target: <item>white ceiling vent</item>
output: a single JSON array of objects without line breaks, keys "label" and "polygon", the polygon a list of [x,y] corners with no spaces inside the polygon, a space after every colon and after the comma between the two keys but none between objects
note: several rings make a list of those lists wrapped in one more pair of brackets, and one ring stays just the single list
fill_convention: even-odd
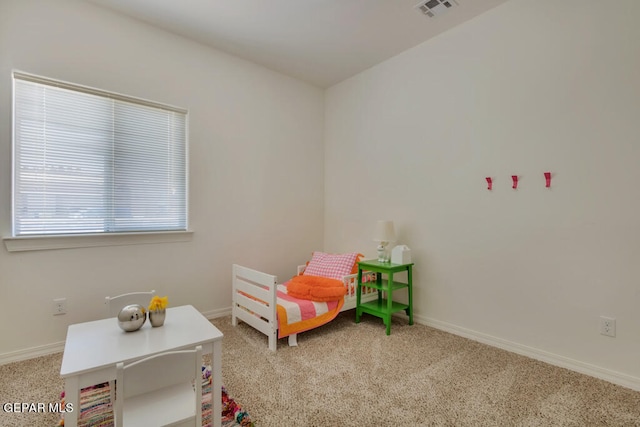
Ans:
[{"label": "white ceiling vent", "polygon": [[422,13],[430,17],[434,17],[440,15],[444,13],[451,8],[457,5],[457,2],[454,0],[423,0],[414,7],[419,9]]}]

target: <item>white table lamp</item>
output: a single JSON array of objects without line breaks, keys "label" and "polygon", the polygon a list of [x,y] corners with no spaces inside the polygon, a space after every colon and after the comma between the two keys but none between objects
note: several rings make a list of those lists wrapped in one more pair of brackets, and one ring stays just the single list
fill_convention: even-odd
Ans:
[{"label": "white table lamp", "polygon": [[378,249],[377,247],[378,255],[378,262],[389,262],[389,258],[386,247],[391,242],[395,240],[395,234],[393,221],[383,220],[379,220],[376,226],[375,235],[373,240],[379,242]]}]

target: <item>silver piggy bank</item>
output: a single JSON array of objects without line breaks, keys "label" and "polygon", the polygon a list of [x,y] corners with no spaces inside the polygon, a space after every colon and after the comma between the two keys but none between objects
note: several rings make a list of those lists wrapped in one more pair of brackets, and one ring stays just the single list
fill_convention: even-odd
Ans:
[{"label": "silver piggy bank", "polygon": [[146,311],[144,307],[138,304],[131,304],[133,305],[128,305],[122,308],[117,317],[119,327],[125,331],[128,332],[136,331],[142,327],[146,320]]}]

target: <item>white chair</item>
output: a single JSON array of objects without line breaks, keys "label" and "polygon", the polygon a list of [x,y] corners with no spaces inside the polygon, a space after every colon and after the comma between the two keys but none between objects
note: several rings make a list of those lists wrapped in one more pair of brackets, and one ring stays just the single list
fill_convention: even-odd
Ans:
[{"label": "white chair", "polygon": [[198,346],[193,350],[166,352],[125,365],[122,361],[116,365],[116,377],[117,387],[114,408],[114,427],[161,426],[202,426],[202,347]]},{"label": "white chair", "polygon": [[[146,311],[151,299],[156,294],[155,289],[148,292],[135,292],[123,294],[113,297],[105,297],[105,309],[107,318],[117,317],[122,308],[131,304],[138,304],[144,307]],[[113,404],[115,396],[115,381],[109,381],[110,393],[110,400]]]},{"label": "white chair", "polygon": [[146,310],[153,296],[154,296],[157,291],[153,290],[148,292],[134,292],[120,295],[113,297],[106,297],[105,302],[107,317],[116,317],[122,308],[131,304],[138,304],[144,307]]}]

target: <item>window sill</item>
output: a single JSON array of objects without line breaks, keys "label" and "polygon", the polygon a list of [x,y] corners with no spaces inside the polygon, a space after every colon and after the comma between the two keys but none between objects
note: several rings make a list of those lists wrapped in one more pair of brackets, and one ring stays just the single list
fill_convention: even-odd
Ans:
[{"label": "window sill", "polygon": [[111,246],[166,243],[182,242],[191,241],[193,236],[193,231],[168,231],[162,232],[120,233],[72,235],[31,236],[11,237],[3,237],[6,248],[10,252],[45,250],[77,248]]}]

